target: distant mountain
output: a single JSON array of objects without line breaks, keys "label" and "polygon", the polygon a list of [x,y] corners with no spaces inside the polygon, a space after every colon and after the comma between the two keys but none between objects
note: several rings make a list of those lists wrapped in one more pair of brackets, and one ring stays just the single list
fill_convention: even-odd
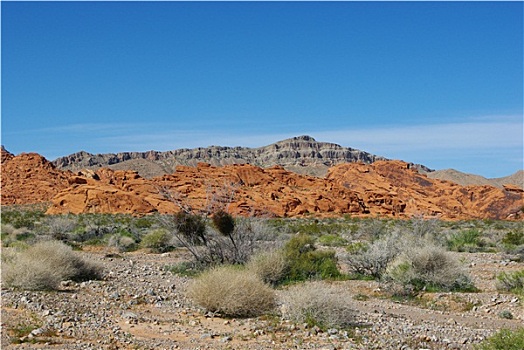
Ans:
[{"label": "distant mountain", "polygon": [[521,170],[509,176],[497,178],[491,178],[489,179],[479,175],[465,173],[452,169],[444,169],[426,173],[429,178],[444,180],[453,182],[464,186],[471,185],[491,185],[499,188],[503,188],[503,185],[513,185],[524,189],[524,171]]},{"label": "distant mountain", "polygon": [[[183,149],[161,152],[157,151],[139,152],[126,152],[114,154],[91,154],[84,151],[56,159],[53,163],[58,169],[77,171],[83,169],[95,170],[101,167],[108,167],[115,170],[136,170],[144,179],[173,173],[177,165],[196,166],[200,161],[215,166],[235,164],[249,164],[265,168],[277,165],[283,166],[287,170],[296,173],[322,177],[326,175],[328,168],[338,164],[353,162],[361,162],[370,164],[378,160],[386,160],[386,158],[352,148],[347,148],[333,143],[319,142],[310,136],[300,136],[284,140],[265,146],[257,148],[212,146],[203,148]],[[430,172],[430,169],[419,165],[423,169]]]}]

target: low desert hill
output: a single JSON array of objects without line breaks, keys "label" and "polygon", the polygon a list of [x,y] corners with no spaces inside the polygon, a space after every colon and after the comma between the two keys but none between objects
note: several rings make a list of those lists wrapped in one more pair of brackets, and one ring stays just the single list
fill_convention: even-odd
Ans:
[{"label": "low desert hill", "polygon": [[40,155],[33,153],[14,156],[2,149],[2,205],[52,202],[47,214],[78,213],[126,213],[137,215],[157,212],[172,213],[182,210],[191,210],[195,212],[209,212],[214,209],[226,207],[234,215],[277,217],[300,217],[305,216],[324,217],[345,215],[408,218],[414,215],[422,215],[447,219],[473,219],[480,218],[503,219],[522,219],[523,191],[515,186],[502,189],[491,186],[462,186],[451,182],[432,179],[421,173],[411,164],[400,161],[378,160],[371,164],[358,163],[347,163],[332,166],[324,178],[294,173],[279,166],[264,168],[248,164],[235,164],[220,166],[200,163],[195,166],[177,166],[173,173],[149,179],[142,177],[135,171],[102,168],[77,172],[60,170]]},{"label": "low desert hill", "polygon": [[425,173],[430,178],[451,181],[464,186],[471,185],[489,185],[501,188],[505,185],[513,185],[524,189],[524,171],[521,170],[509,176],[497,178],[488,178],[478,175],[460,172],[454,169],[443,169]]}]

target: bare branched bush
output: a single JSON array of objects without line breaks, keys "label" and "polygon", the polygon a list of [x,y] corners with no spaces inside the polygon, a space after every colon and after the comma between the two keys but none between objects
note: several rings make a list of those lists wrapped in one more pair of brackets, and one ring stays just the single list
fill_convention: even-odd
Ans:
[{"label": "bare branched bush", "polygon": [[399,233],[393,233],[388,235],[384,235],[367,247],[365,245],[363,249],[352,254],[348,254],[345,259],[351,272],[362,275],[370,276],[378,279],[382,276],[390,262],[394,260],[404,247],[404,239]]},{"label": "bare branched bush", "polygon": [[286,276],[289,265],[282,250],[272,250],[260,252],[252,257],[246,265],[247,270],[252,272],[259,277],[266,283],[274,286],[280,283]]},{"label": "bare branched bush", "polygon": [[194,280],[188,289],[187,296],[200,306],[208,311],[218,313],[223,316],[238,317],[248,317],[257,316],[271,311],[276,306],[276,297],[274,291],[259,278],[251,272],[230,266],[220,266],[207,271]]},{"label": "bare branched bush", "polygon": [[77,281],[101,278],[102,273],[102,269],[100,265],[85,259],[75,252],[68,246],[58,241],[44,241],[38,243],[31,247],[12,256],[9,260],[5,261],[2,267],[2,279],[6,286],[26,290],[44,290],[57,289],[61,281],[71,279]]},{"label": "bare branched bush", "polygon": [[441,230],[439,225],[439,221],[436,219],[425,219],[421,216],[416,216],[411,219],[411,231],[414,236],[422,238],[431,239],[438,236],[438,234]]},{"label": "bare branched bush", "polygon": [[367,220],[362,223],[359,227],[356,233],[356,237],[363,239],[375,240],[381,237],[387,233],[387,222],[383,220],[377,219],[370,219],[372,220]]},{"label": "bare branched bush", "polygon": [[66,240],[68,234],[69,234],[76,228],[77,224],[77,220],[70,216],[66,215],[58,215],[54,216],[47,216],[45,222],[48,232],[54,239],[59,240]]},{"label": "bare branched bush", "polygon": [[296,285],[283,292],[282,299],[283,305],[282,309],[283,317],[297,323],[306,323],[310,326],[317,326],[324,329],[333,327],[340,328],[349,326],[354,324],[356,312],[351,307],[349,303],[350,296],[343,288],[317,281]]},{"label": "bare branched bush", "polygon": [[164,216],[160,218],[162,226],[168,228],[172,234],[177,245],[186,248],[193,257],[196,264],[202,266],[209,266],[221,264],[243,264],[247,262],[258,246],[259,238],[259,233],[258,226],[252,224],[250,219],[242,218],[235,218],[233,232],[230,231],[225,235],[213,227],[206,225],[207,218],[199,215],[193,214],[182,213],[174,216]]}]

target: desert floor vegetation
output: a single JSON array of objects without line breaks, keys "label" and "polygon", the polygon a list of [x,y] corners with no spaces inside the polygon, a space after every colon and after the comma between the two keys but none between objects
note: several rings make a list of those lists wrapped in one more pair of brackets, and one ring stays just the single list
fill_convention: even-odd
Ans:
[{"label": "desert floor vegetation", "polygon": [[102,268],[95,263],[82,257],[70,247],[63,243],[58,241],[42,241],[23,250],[9,253],[2,256],[2,281],[6,286],[24,290],[55,290],[59,288],[60,282],[68,280],[80,281],[94,279],[98,279],[102,277]]},{"label": "desert floor vegetation", "polygon": [[313,281],[294,285],[282,291],[282,312],[284,317],[298,324],[307,324],[308,327],[317,327],[326,332],[329,328],[346,329],[355,324],[356,316],[356,312],[351,306],[349,302],[351,296],[343,286],[331,284],[319,281]]},{"label": "desert floor vegetation", "polygon": [[515,350],[524,349],[524,328],[514,331],[507,329],[503,329],[493,335],[474,348],[480,350]]},{"label": "desert floor vegetation", "polygon": [[[367,341],[360,334],[367,332],[373,312],[364,305],[395,305],[380,310],[387,313],[398,307],[439,312],[475,313],[481,310],[503,325],[524,321],[522,310],[522,291],[524,259],[523,223],[486,220],[447,222],[431,219],[394,220],[377,218],[281,219],[236,218],[223,211],[207,216],[190,213],[136,217],[126,215],[94,214],[45,216],[39,208],[8,208],[1,213],[2,275],[3,293],[36,292],[41,293],[78,287],[76,293],[84,293],[77,283],[95,281],[97,288],[108,288],[104,298],[121,302],[119,314],[139,313],[149,303],[156,307],[176,301],[171,312],[190,312],[209,321],[221,317],[232,323],[232,319],[257,320],[276,332],[302,331],[309,337],[326,336],[325,341],[344,340],[348,342]],[[122,266],[123,277],[138,284],[150,278],[159,278],[142,293],[135,293],[126,299],[122,296],[124,289],[112,284],[120,276],[110,269],[104,269],[93,260]],[[12,325],[10,329],[24,339],[42,327],[44,333],[56,338],[61,336],[40,317],[39,324],[31,327],[29,320]],[[256,328],[242,338],[253,342],[272,331]],[[484,270],[483,263],[492,259],[501,260],[502,268]],[[162,295],[161,283],[172,283],[164,289],[180,291],[176,297]],[[509,337],[501,333],[479,345],[494,344]],[[464,341],[468,344],[480,344],[486,336],[476,336]],[[143,276],[135,261],[150,261],[142,268],[149,273]],[[509,333],[518,340],[519,333],[513,330]],[[236,338],[229,332],[224,338]],[[427,339],[418,343],[428,345]]]}]

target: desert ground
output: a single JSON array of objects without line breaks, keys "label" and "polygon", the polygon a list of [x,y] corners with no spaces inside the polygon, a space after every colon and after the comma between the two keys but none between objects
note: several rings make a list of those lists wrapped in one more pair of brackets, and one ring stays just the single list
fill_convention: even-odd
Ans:
[{"label": "desert ground", "polygon": [[[2,287],[2,349],[468,349],[502,328],[516,329],[524,325],[524,310],[520,296],[497,290],[495,276],[502,271],[515,271],[524,269],[524,262],[513,261],[504,252],[486,253],[454,253],[467,268],[479,292],[471,293],[442,292],[420,293],[414,298],[402,300],[389,297],[383,285],[376,281],[352,280],[321,282],[334,285],[342,291],[340,295],[354,310],[354,324],[346,329],[321,329],[291,322],[282,317],[278,306],[273,313],[254,318],[224,318],[201,309],[185,296],[185,291],[192,278],[174,274],[165,268],[191,258],[184,249],[178,248],[170,252],[155,254],[143,249],[130,252],[121,252],[109,247],[86,246],[79,254],[102,264],[104,269],[103,279],[81,282],[63,281],[58,291],[23,291]],[[276,294],[284,295],[289,287],[279,287]]]}]

